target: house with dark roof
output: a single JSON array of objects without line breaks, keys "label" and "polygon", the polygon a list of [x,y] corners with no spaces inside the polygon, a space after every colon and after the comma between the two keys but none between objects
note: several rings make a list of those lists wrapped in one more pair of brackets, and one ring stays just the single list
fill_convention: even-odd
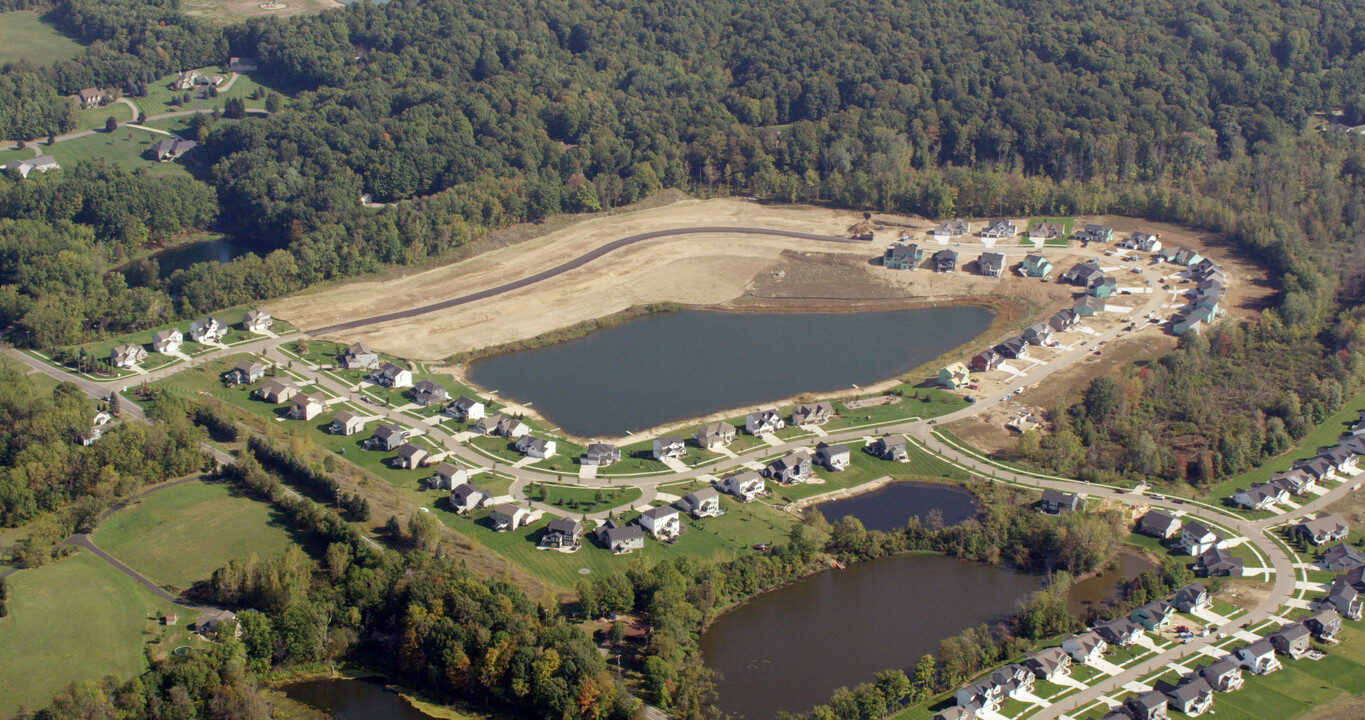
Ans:
[{"label": "house with dark roof", "polygon": [[1024,331],[1021,336],[1028,344],[1039,346],[1045,345],[1051,341],[1054,331],[1052,327],[1046,322],[1040,322],[1029,326]]},{"label": "house with dark roof", "polygon": [[941,224],[929,232],[930,235],[941,239],[946,239],[960,237],[969,234],[970,230],[970,224],[964,220],[958,219],[952,219]]},{"label": "house with dark roof", "polygon": [[385,451],[391,451],[396,449],[404,443],[408,434],[407,429],[403,426],[395,423],[378,427],[370,438],[365,441],[364,446],[367,449]]},{"label": "house with dark roof", "polygon": [[978,274],[985,276],[998,278],[1002,276],[1006,262],[1005,255],[995,252],[985,252],[978,258],[977,265]]},{"label": "house with dark roof", "polygon": [[470,483],[466,482],[455,486],[451,492],[449,499],[450,504],[456,513],[466,513],[481,507],[491,499],[491,495],[486,491]]},{"label": "house with dark roof", "polygon": [[1049,318],[1048,323],[1051,328],[1056,332],[1062,332],[1070,329],[1080,324],[1080,317],[1073,309],[1064,309],[1059,311]]},{"label": "house with dark roof", "polygon": [[902,435],[885,434],[864,446],[864,450],[876,457],[890,461],[902,461],[908,459],[907,444],[906,438]]},{"label": "house with dark roof", "polygon": [[1080,317],[1089,317],[1105,310],[1106,306],[1104,299],[1090,295],[1086,295],[1078,299],[1073,306],[1072,310]]},{"label": "house with dark roof", "polygon": [[247,384],[253,383],[264,377],[267,367],[264,363],[257,362],[248,358],[239,362],[225,374],[225,379],[230,385]]},{"label": "house with dark roof", "polygon": [[958,253],[951,249],[944,249],[935,253],[933,257],[934,266],[936,272],[953,272],[956,268],[958,257]]},{"label": "house with dark roof", "polygon": [[1097,632],[1091,631],[1067,637],[1061,645],[1062,650],[1070,655],[1074,662],[1085,664],[1091,663],[1102,658],[1108,647],[1108,643]]},{"label": "house with dark roof", "polygon": [[1119,247],[1125,249],[1137,250],[1145,252],[1158,252],[1161,248],[1161,244],[1159,240],[1159,234],[1152,234],[1135,231],[1130,235],[1119,242]]},{"label": "house with dark roof", "polygon": [[1104,622],[1094,628],[1094,632],[1109,645],[1123,647],[1135,643],[1143,634],[1142,627],[1126,617],[1121,617]]},{"label": "house with dark roof", "polygon": [[1334,572],[1343,572],[1365,566],[1365,553],[1353,546],[1343,543],[1337,543],[1326,550],[1318,563],[1322,569]]},{"label": "house with dark roof", "polygon": [[824,401],[799,405],[794,408],[792,414],[792,424],[797,426],[820,425],[824,424],[834,416],[834,409],[831,403]]},{"label": "house with dark roof", "polygon": [[580,547],[583,531],[582,524],[574,520],[566,518],[555,518],[548,523],[538,543],[538,548],[558,550],[564,552],[573,552]]},{"label": "house with dark roof", "polygon": [[1087,288],[1087,294],[1095,297],[1102,298],[1110,297],[1118,292],[1118,288],[1117,279],[1111,276],[1104,276],[1093,281]]},{"label": "house with dark roof", "polygon": [[1168,708],[1182,713],[1190,717],[1195,717],[1204,713],[1212,705],[1213,690],[1209,683],[1199,676],[1191,674],[1185,677],[1176,685],[1160,680],[1156,682],[1154,689],[1167,698]]},{"label": "house with dark roof", "polygon": [[827,444],[821,441],[816,447],[814,462],[823,466],[828,470],[835,472],[841,471],[849,467],[851,463],[851,454],[847,445],[841,444]]},{"label": "house with dark roof", "polygon": [[1235,650],[1235,657],[1241,666],[1257,675],[1263,675],[1275,672],[1283,666],[1275,655],[1275,648],[1269,639],[1262,639]]},{"label": "house with dark roof", "polygon": [[1065,228],[1062,223],[1043,221],[1039,221],[1032,226],[1027,232],[1027,236],[1029,240],[1039,243],[1061,238],[1065,235]]},{"label": "house with dark roof", "polygon": [[654,439],[652,443],[652,455],[655,460],[662,461],[680,458],[686,455],[686,447],[682,437],[674,435]]},{"label": "house with dark roof", "polygon": [[1205,587],[1198,583],[1192,583],[1179,589],[1171,597],[1170,604],[1181,612],[1190,612],[1211,607],[1211,599]]},{"label": "house with dark roof", "polygon": [[1164,693],[1155,690],[1141,693],[1127,700],[1123,706],[1134,720],[1165,720],[1168,716],[1167,710],[1169,701]]},{"label": "house with dark roof", "polygon": [[1166,601],[1158,599],[1149,602],[1139,607],[1130,613],[1129,619],[1141,626],[1144,630],[1151,631],[1159,630],[1169,624],[1170,618],[1175,611],[1175,607]]},{"label": "house with dark roof", "polygon": [[984,228],[980,232],[981,237],[988,238],[1011,238],[1016,237],[1018,233],[1018,227],[1007,219],[992,219],[986,223]]},{"label": "house with dark roof", "polygon": [[1058,279],[1062,282],[1088,287],[1096,280],[1105,276],[1105,272],[1096,261],[1091,260],[1075,264],[1072,268],[1064,272]]},{"label": "house with dark roof", "polygon": [[606,467],[620,460],[621,451],[613,445],[604,443],[592,443],[587,446],[580,460],[580,464],[588,466]]},{"label": "house with dark roof", "polygon": [[178,159],[198,146],[197,141],[182,139],[170,139],[160,141],[152,145],[149,151],[153,159],[159,162],[168,162]]},{"label": "house with dark roof", "polygon": [[994,349],[987,349],[970,358],[969,367],[972,372],[987,372],[995,369],[1002,363],[1003,359]]},{"label": "house with dark roof", "polygon": [[215,317],[205,317],[191,322],[189,327],[191,339],[195,342],[208,344],[219,342],[228,332],[227,325]]},{"label": "house with dark roof", "polygon": [[1207,550],[1223,546],[1225,541],[1201,522],[1194,521],[1185,524],[1182,530],[1180,544],[1187,554],[1196,556]]},{"label": "house with dark roof", "polygon": [[1302,521],[1294,527],[1295,534],[1315,545],[1322,545],[1332,542],[1339,542],[1346,539],[1350,529],[1348,524],[1342,516],[1335,514],[1328,514],[1314,519]]},{"label": "house with dark roof", "polygon": [[557,451],[557,441],[536,437],[527,433],[517,439],[514,446],[517,451],[530,458],[544,459],[554,456]]},{"label": "house with dark roof", "polygon": [[745,470],[725,477],[720,481],[719,489],[724,492],[733,496],[741,502],[750,502],[765,493],[765,482],[760,474],[751,470]]},{"label": "house with dark roof", "polygon": [[1212,689],[1221,692],[1232,692],[1241,688],[1244,683],[1241,666],[1235,657],[1229,654],[1207,666],[1202,666],[1196,669],[1197,673],[1206,680]]},{"label": "house with dark roof", "polygon": [[422,407],[445,403],[450,400],[448,391],[445,387],[429,379],[416,381],[409,393],[414,403]]},{"label": "house with dark roof", "polygon": [[670,506],[660,506],[647,509],[640,515],[639,522],[643,529],[657,540],[664,541],[669,541],[681,535],[683,531],[683,524],[678,510]]},{"label": "house with dark roof", "polygon": [[1244,561],[1234,556],[1226,549],[1222,547],[1213,547],[1198,555],[1194,568],[1195,575],[1203,577],[1238,577],[1243,575]]},{"label": "house with dark roof", "polygon": [[461,396],[450,403],[443,409],[443,414],[461,422],[479,420],[485,416],[486,408],[484,403],[475,399],[465,396]]},{"label": "house with dark roof", "polygon": [[1088,224],[1073,233],[1073,237],[1080,241],[1087,242],[1102,242],[1107,243],[1111,241],[1113,234],[1113,227],[1094,224]]},{"label": "house with dark roof", "polygon": [[887,248],[884,252],[882,261],[883,267],[902,270],[914,270],[922,263],[925,255],[924,249],[915,244],[896,243]]},{"label": "house with dark roof", "polygon": [[412,443],[405,443],[396,449],[396,454],[394,461],[395,466],[402,469],[416,469],[422,466],[431,455],[428,451]]},{"label": "house with dark roof", "polygon": [[1179,517],[1167,511],[1154,509],[1144,515],[1137,525],[1137,532],[1146,535],[1163,539],[1168,539],[1176,535],[1180,530],[1182,522]]},{"label": "house with dark roof", "polygon": [[1025,658],[1022,664],[1033,672],[1038,679],[1053,681],[1058,678],[1070,675],[1072,664],[1072,658],[1059,647],[1053,647],[1035,652]]},{"label": "house with dark roof", "polygon": [[1315,608],[1319,609],[1329,607],[1335,610],[1341,617],[1355,621],[1361,620],[1365,604],[1356,588],[1350,585],[1342,584],[1334,585],[1327,595],[1315,604]]},{"label": "house with dark roof", "polygon": [[603,525],[599,526],[595,533],[598,540],[602,543],[614,554],[625,554],[644,548],[644,528],[638,524],[618,525],[612,520],[608,520]]},{"label": "house with dark roof", "polygon": [[505,503],[494,507],[489,516],[489,520],[494,530],[500,532],[513,530],[525,525],[530,521],[531,513],[529,509],[515,504]]},{"label": "house with dark roof", "polygon": [[1247,488],[1236,488],[1231,499],[1234,503],[1242,507],[1255,511],[1265,510],[1275,503],[1282,503],[1288,501],[1288,493],[1280,487],[1266,483],[1253,483]]},{"label": "house with dark roof", "polygon": [[412,372],[407,369],[386,361],[376,370],[369,375],[369,379],[376,384],[387,388],[396,389],[413,386]]},{"label": "house with dark roof", "polygon": [[677,501],[676,506],[681,510],[689,513],[695,518],[717,517],[723,513],[719,497],[719,491],[714,488],[708,487],[688,493]]},{"label": "house with dark roof", "polygon": [[782,484],[789,484],[802,483],[809,479],[812,473],[812,457],[804,450],[799,450],[790,453],[769,463],[764,469],[764,474],[771,479]]},{"label": "house with dark roof", "polygon": [[1326,643],[1334,642],[1342,626],[1342,619],[1335,609],[1328,607],[1319,609],[1303,621],[1304,625],[1314,638]]},{"label": "house with dark roof", "polygon": [[372,370],[378,368],[380,361],[378,354],[370,349],[363,343],[358,342],[349,346],[340,359],[340,363],[344,369],[355,369]]},{"label": "house with dark roof", "polygon": [[1084,509],[1084,499],[1077,494],[1066,493],[1051,489],[1047,489],[1043,491],[1039,507],[1042,512],[1053,515],[1059,515],[1063,513],[1078,512]]},{"label": "house with dark roof", "polygon": [[335,413],[332,424],[329,427],[329,433],[340,435],[347,436],[359,433],[364,429],[365,423],[362,417],[350,411],[343,410]]},{"label": "house with dark roof", "polygon": [[1300,461],[1295,464],[1294,468],[1302,471],[1320,482],[1332,479],[1335,475],[1335,466],[1333,462],[1321,456],[1317,456],[1309,459]]},{"label": "house with dark roof", "polygon": [[1296,622],[1283,625],[1278,632],[1271,635],[1267,638],[1276,651],[1293,659],[1300,659],[1311,647],[1311,633],[1305,625]]},{"label": "house with dark roof", "polygon": [[746,415],[745,428],[752,435],[759,436],[772,433],[785,428],[785,421],[777,411],[771,409],[757,412]]},{"label": "house with dark roof", "polygon": [[993,349],[998,353],[1004,357],[1014,359],[1027,357],[1029,353],[1028,344],[1021,336],[1017,336],[1008,339],[997,345]]},{"label": "house with dark roof", "polygon": [[426,479],[426,485],[432,489],[451,491],[468,481],[468,471],[461,466],[448,462],[441,462],[435,468],[433,475]]},{"label": "house with dark roof", "polygon": [[1272,473],[1269,483],[1291,495],[1300,496],[1313,491],[1317,486],[1316,479],[1301,470],[1292,469],[1288,471]]}]

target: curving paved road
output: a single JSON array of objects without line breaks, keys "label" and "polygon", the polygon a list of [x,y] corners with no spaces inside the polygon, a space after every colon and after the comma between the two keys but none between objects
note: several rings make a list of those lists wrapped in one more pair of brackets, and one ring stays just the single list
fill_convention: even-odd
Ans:
[{"label": "curving paved road", "polygon": [[865,243],[866,241],[834,236],[769,229],[714,226],[660,230],[633,235],[610,242],[562,264],[536,274],[481,291],[419,307],[303,331],[307,334],[315,336],[343,331],[374,324],[409,318],[474,302],[519,289],[576,269],[611,252],[626,246],[662,237],[704,234],[736,234],[773,236],[841,243]]}]

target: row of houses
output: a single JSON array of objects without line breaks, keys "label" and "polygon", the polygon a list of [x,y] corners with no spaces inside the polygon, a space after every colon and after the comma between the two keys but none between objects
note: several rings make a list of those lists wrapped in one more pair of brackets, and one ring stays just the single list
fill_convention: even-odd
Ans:
[{"label": "row of houses", "polygon": [[1359,456],[1365,455],[1365,422],[1357,422],[1350,433],[1341,436],[1336,445],[1318,448],[1317,453],[1314,457],[1297,461],[1290,470],[1274,473],[1267,482],[1251,484],[1248,488],[1237,488],[1230,499],[1233,504],[1254,511],[1265,510],[1274,505],[1286,503],[1291,496],[1301,496],[1312,493],[1316,490],[1319,483],[1352,476],[1357,473]]},{"label": "row of houses", "polygon": [[[191,341],[203,344],[217,344],[230,332],[227,324],[215,317],[206,317],[190,322],[189,335]],[[148,353],[144,346],[133,344],[115,345],[110,351],[110,362],[115,368],[130,369],[147,359]],[[177,353],[185,341],[185,334],[177,328],[170,328],[153,333],[151,345],[155,352],[168,355]],[[241,323],[244,330],[259,334],[270,329],[274,321],[267,312],[253,309],[246,312]]]},{"label": "row of houses", "polygon": [[[917,244],[900,242],[892,245],[885,250],[882,257],[883,266],[891,269],[908,270],[918,269],[925,262],[926,250]],[[988,277],[1001,277],[1008,262],[1004,254],[995,252],[985,252],[978,257],[976,265],[978,274]],[[960,253],[950,248],[944,248],[934,253],[930,258],[933,269],[937,272],[953,272],[958,268]]]},{"label": "row of houses", "polygon": [[1137,521],[1135,532],[1164,540],[1177,539],[1176,548],[1195,558],[1194,572],[1201,577],[1240,577],[1244,570],[1244,561],[1231,553],[1229,541],[1200,521],[1185,523],[1179,515],[1160,509],[1152,509]]},{"label": "row of houses", "polygon": [[1221,301],[1228,280],[1221,265],[1199,255],[1196,251],[1176,246],[1171,246],[1162,250],[1161,255],[1168,262],[1186,267],[1191,278],[1196,281],[1195,289],[1187,310],[1173,321],[1172,330],[1177,336],[1189,331],[1200,332],[1219,314]]}]

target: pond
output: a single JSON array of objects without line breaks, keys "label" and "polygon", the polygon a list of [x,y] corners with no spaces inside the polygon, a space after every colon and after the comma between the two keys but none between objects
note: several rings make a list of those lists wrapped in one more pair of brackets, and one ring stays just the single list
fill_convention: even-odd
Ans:
[{"label": "pond", "polygon": [[339,678],[306,681],[287,685],[282,688],[288,697],[341,720],[434,720],[431,716],[417,709],[396,693],[388,689],[383,679],[351,679]]},{"label": "pond", "polygon": [[176,246],[155,254],[153,258],[158,262],[160,276],[165,279],[179,269],[186,269],[197,263],[209,262],[226,263],[249,253],[254,253],[260,247],[260,243],[232,237],[223,237]]},{"label": "pond", "polygon": [[831,313],[683,311],[643,317],[566,342],[477,361],[469,367],[469,378],[480,386],[528,405],[566,432],[582,437],[618,437],[664,424],[726,410],[776,401],[804,393],[824,393],[872,384],[910,370],[972,340],[988,328],[994,316],[990,310],[972,305],[887,311]]},{"label": "pond", "polygon": [[1157,565],[1136,552],[1122,550],[1114,557],[1116,565],[1094,576],[1073,584],[1068,593],[1068,608],[1073,615],[1083,618],[1089,607],[1120,598],[1123,584],[1136,578],[1144,572],[1160,569]]},{"label": "pond", "polygon": [[866,529],[872,530],[889,531],[905,526],[913,515],[927,526],[931,523],[931,516],[936,509],[943,527],[958,524],[976,515],[979,509],[973,494],[958,486],[949,484],[900,481],[887,484],[873,491],[820,503],[815,506],[829,522],[833,522],[850,515],[860,520]]},{"label": "pond", "polygon": [[717,703],[721,711],[745,720],[772,720],[780,711],[799,712],[828,700],[833,690],[871,681],[877,671],[903,667],[909,676],[921,655],[936,652],[939,642],[969,627],[1002,619],[1014,611],[1019,601],[1042,586],[1041,577],[938,555],[903,554],[819,573],[760,596],[720,617],[702,636],[701,645],[706,665],[716,671]]}]

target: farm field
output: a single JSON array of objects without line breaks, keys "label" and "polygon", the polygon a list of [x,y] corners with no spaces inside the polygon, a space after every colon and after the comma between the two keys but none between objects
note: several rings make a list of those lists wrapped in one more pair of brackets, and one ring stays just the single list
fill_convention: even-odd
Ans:
[{"label": "farm field", "polygon": [[40,66],[71,58],[78,54],[84,47],[81,43],[62,34],[53,26],[43,21],[38,13],[29,11],[0,12],[0,64],[20,60],[26,60]]}]

